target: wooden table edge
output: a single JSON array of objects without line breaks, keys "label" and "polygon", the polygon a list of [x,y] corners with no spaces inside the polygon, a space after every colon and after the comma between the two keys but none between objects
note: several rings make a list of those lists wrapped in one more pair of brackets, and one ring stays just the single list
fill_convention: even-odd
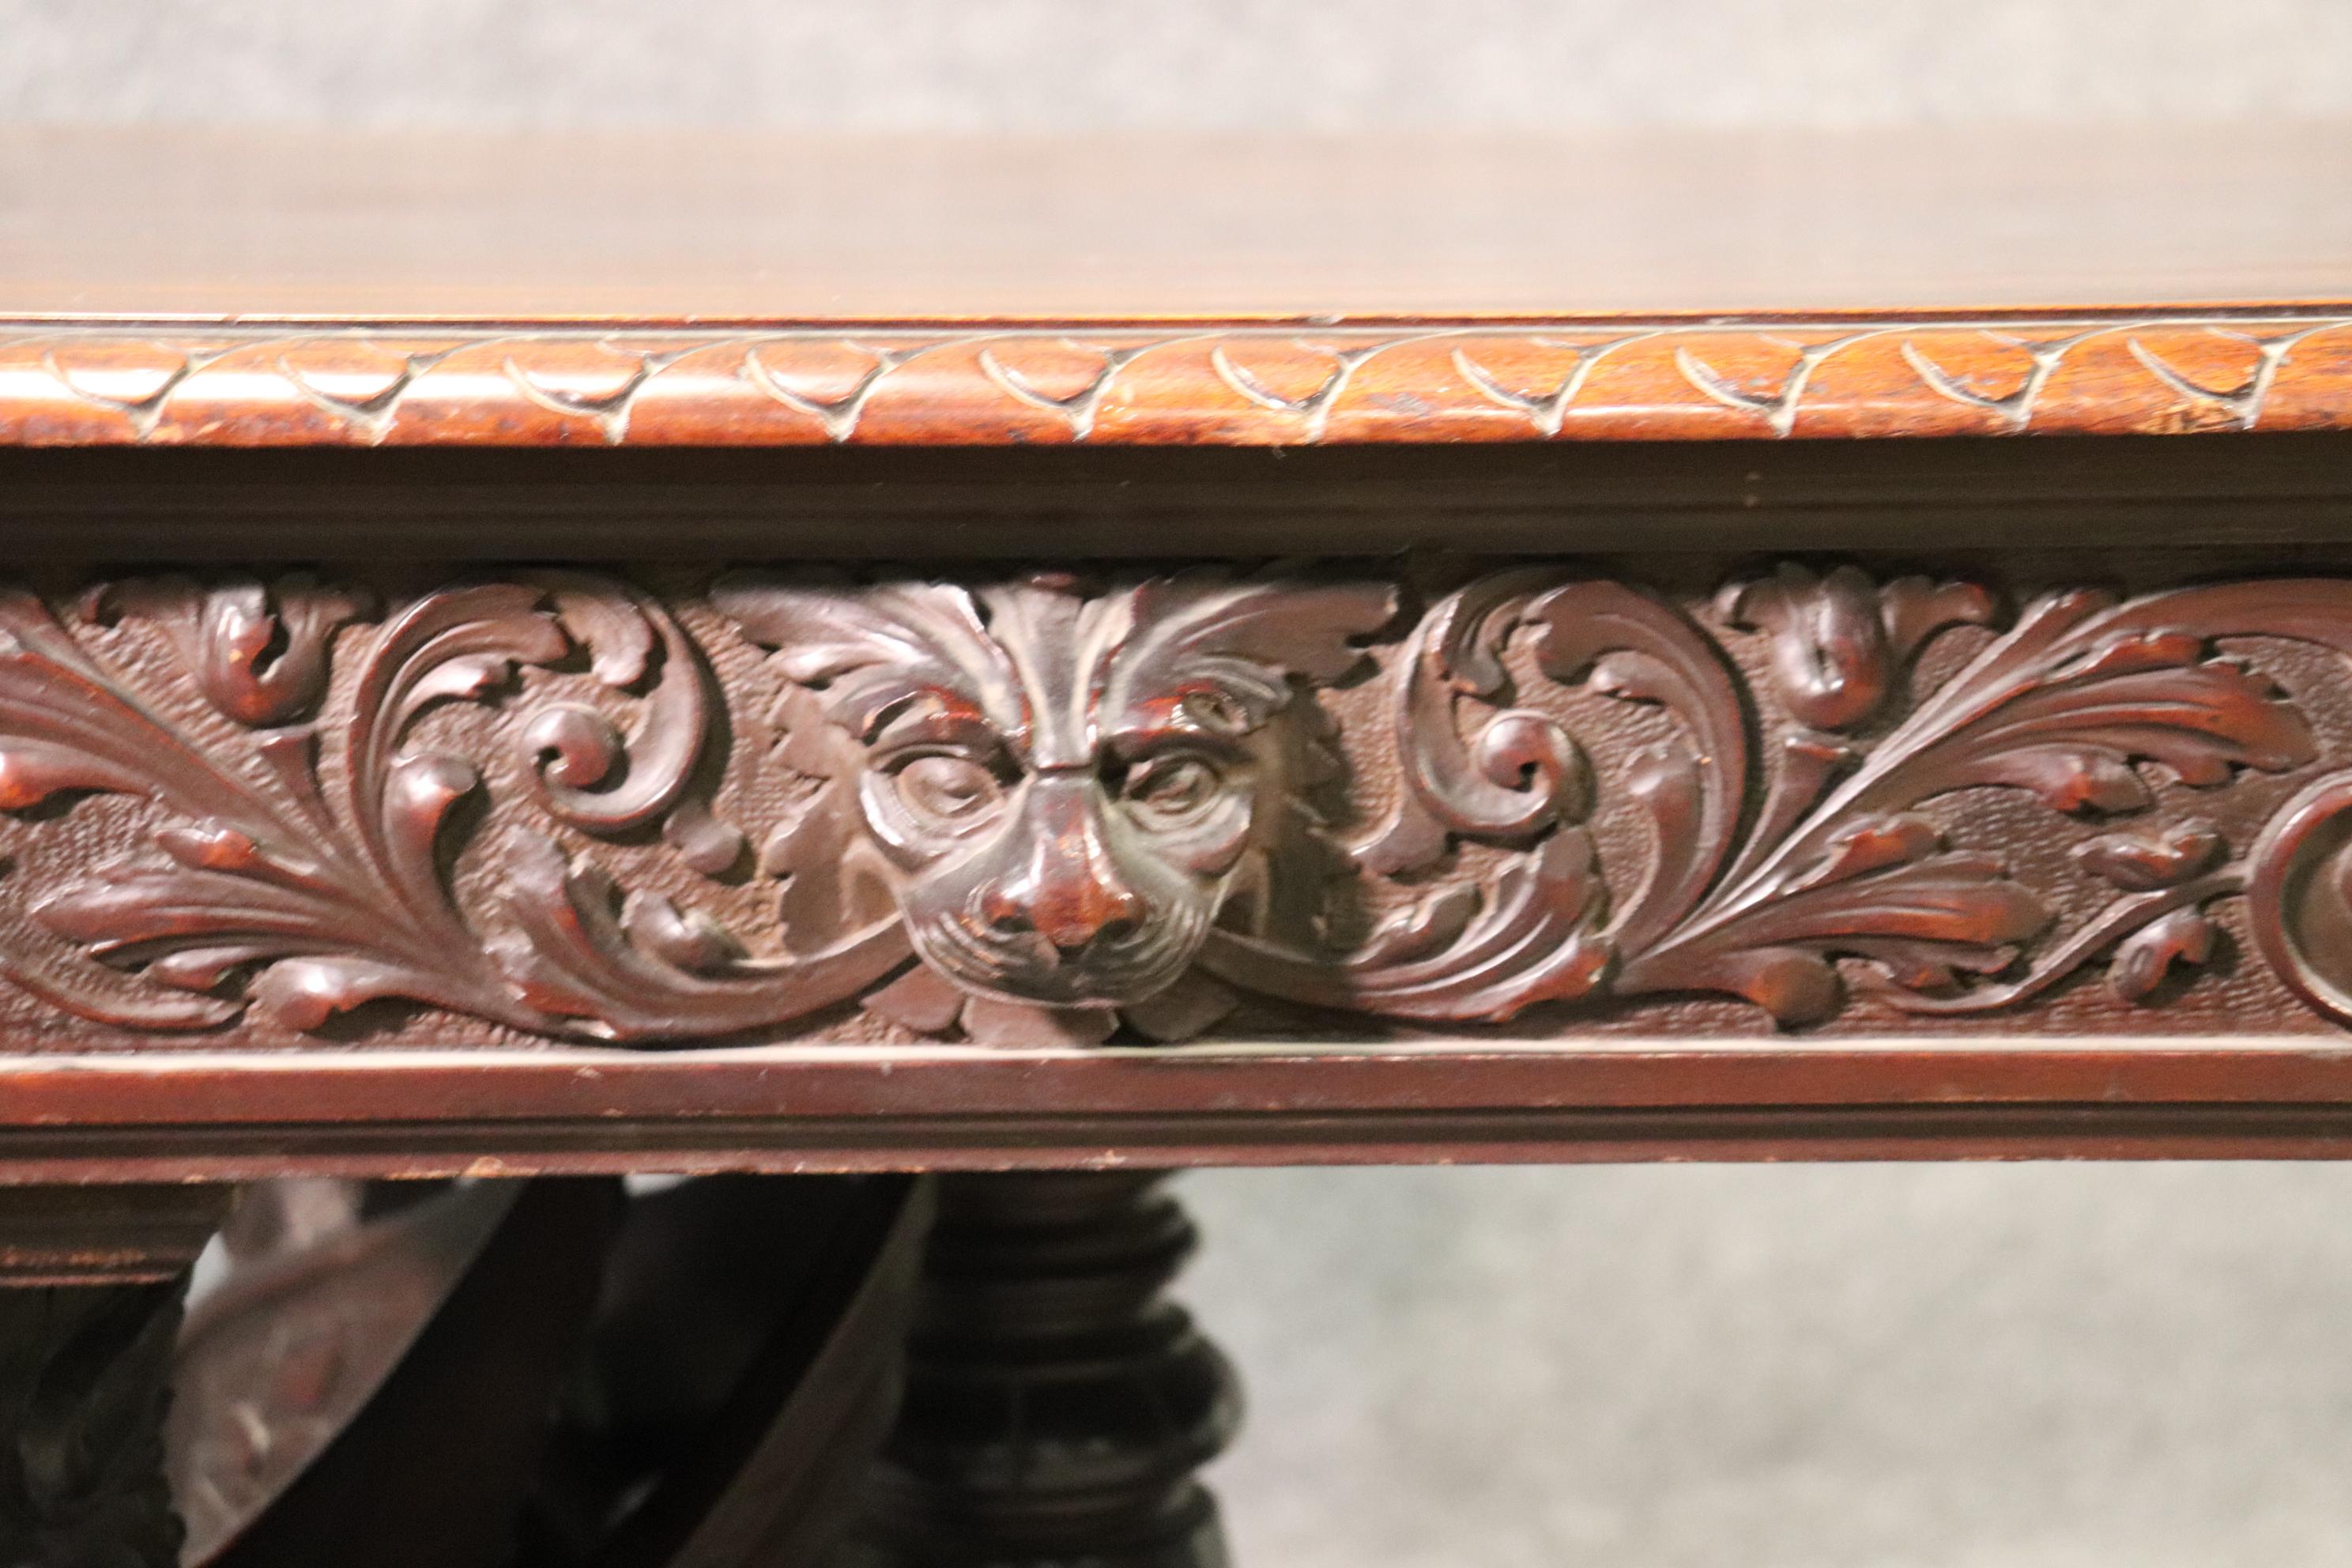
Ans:
[{"label": "wooden table edge", "polygon": [[2127,308],[1650,315],[737,321],[622,319],[426,320],[0,318],[0,446],[432,447],[1185,446],[2179,434],[2352,428],[2352,302]]},{"label": "wooden table edge", "polygon": [[677,1051],[446,1049],[34,1055],[0,1058],[0,1184],[89,1180],[240,1180],[266,1174],[506,1175],[655,1170],[864,1171],[1304,1163],[2008,1157],[2290,1158],[2352,1155],[2352,1051],[2326,1038],[2115,1038],[1724,1044],[1663,1041],[1423,1046],[892,1050],[830,1046]]}]

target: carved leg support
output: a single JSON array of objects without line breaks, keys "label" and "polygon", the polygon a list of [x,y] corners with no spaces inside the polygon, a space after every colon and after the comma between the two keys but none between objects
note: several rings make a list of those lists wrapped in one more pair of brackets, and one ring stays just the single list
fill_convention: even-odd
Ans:
[{"label": "carved leg support", "polygon": [[164,1477],[162,1427],[187,1268],[226,1205],[219,1188],[0,1189],[0,1563],[9,1568],[173,1568],[183,1536]]},{"label": "carved leg support", "polygon": [[1227,1563],[1214,1503],[1192,1473],[1229,1442],[1240,1415],[1236,1382],[1224,1358],[1160,1292],[1192,1249],[1197,1233],[1172,1198],[1152,1192],[1158,1174],[1020,1174],[944,1177],[903,1410],[876,1477],[860,1537],[842,1559],[845,1568],[1216,1568]]},{"label": "carved leg support", "polygon": [[136,1286],[33,1288],[0,1290],[0,1562],[16,1568],[164,1568],[175,1563],[183,1533],[163,1478],[162,1428],[182,1286],[171,1282]]}]

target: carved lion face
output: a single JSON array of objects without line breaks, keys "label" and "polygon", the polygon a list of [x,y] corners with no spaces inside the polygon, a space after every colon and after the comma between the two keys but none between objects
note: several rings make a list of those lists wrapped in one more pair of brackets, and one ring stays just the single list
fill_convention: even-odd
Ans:
[{"label": "carved lion face", "polygon": [[1269,726],[1294,697],[1293,678],[1332,679],[1361,657],[1350,639],[1377,630],[1394,612],[1387,588],[1341,584],[1307,593],[1200,574],[1154,579],[1089,595],[1062,578],[1037,578],[975,589],[904,581],[863,588],[811,586],[762,578],[731,578],[713,597],[757,641],[774,648],[788,677],[824,693],[830,716],[863,747],[856,789],[867,831],[894,869],[894,890],[918,955],[964,990],[1059,1006],[1113,1005],[1144,999],[1175,981],[1193,962],[1261,823],[1263,797],[1281,787]]}]

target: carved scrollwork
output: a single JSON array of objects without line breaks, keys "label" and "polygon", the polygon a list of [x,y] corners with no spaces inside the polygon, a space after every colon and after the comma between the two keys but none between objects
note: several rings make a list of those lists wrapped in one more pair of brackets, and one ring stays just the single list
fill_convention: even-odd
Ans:
[{"label": "carved scrollwork", "polygon": [[[2047,595],[1867,750],[1832,759],[1842,777],[1818,764],[1787,769],[1748,851],[1691,913],[1626,964],[1619,982],[1624,992],[1710,989],[1747,995],[1785,1024],[1816,1023],[1840,1007],[1844,989],[1833,958],[1860,957],[1885,999],[1909,1012],[1979,1012],[2032,996],[2146,928],[2241,885],[2239,870],[2211,865],[2217,847],[2183,826],[2150,840],[2112,834],[2084,847],[2084,860],[2126,892],[2019,965],[2022,949],[2053,924],[2053,911],[1996,853],[1954,848],[1921,808],[1968,789],[2021,790],[2058,812],[2102,817],[2139,816],[2158,805],[2146,763],[2196,789],[2226,786],[2241,770],[2283,773],[2313,760],[2314,738],[2305,719],[2263,676],[2213,651],[2213,639],[2233,633],[2296,637],[2346,648],[2352,590],[2336,582],[2192,588],[2122,603],[2089,590]],[[1934,613],[1938,623],[1976,619],[1973,601],[1898,582],[1885,595],[1966,607],[1971,614]],[[2208,950],[2175,921],[2167,962]],[[2125,956],[2144,968],[2154,951],[2143,947]]]},{"label": "carved scrollwork", "polygon": [[[43,965],[12,955],[10,978],[81,1016],[142,1029],[216,1028],[251,1009],[280,1026],[309,1031],[370,1000],[400,997],[531,1032],[627,1037],[753,1026],[852,994],[895,957],[887,936],[803,961],[688,965],[669,933],[688,920],[653,898],[614,918],[593,871],[573,871],[546,839],[518,831],[506,845],[505,924],[488,931],[461,906],[447,867],[452,812],[483,787],[483,764],[454,749],[415,741],[429,714],[446,704],[491,700],[520,668],[549,668],[578,653],[614,689],[648,683],[638,729],[627,741],[603,715],[571,704],[536,707],[519,725],[541,806],[552,820],[594,834],[637,828],[681,804],[706,736],[707,671],[697,648],[651,598],[620,584],[566,577],[543,584],[492,583],[433,592],[400,608],[367,637],[330,754],[316,725],[289,721],[317,699],[320,638],[357,614],[362,601],[305,584],[278,592],[289,632],[273,662],[252,585],[137,584],[95,602],[124,616],[156,616],[203,696],[248,731],[232,747],[207,741],[90,652],[38,599],[19,590],[0,597],[0,804],[21,812],[73,791],[144,796],[163,810],[145,851],[102,862],[31,900],[32,918],[97,962]],[[190,626],[236,639],[225,654]]]},{"label": "carved scrollwork", "polygon": [[661,1042],[882,1028],[992,1044],[1189,1038],[1276,1004],[1428,1026],[1622,1015],[1647,998],[1740,998],[1785,1028],[1824,1025],[1864,1000],[1880,1016],[1969,1016],[2021,1006],[2100,972],[2118,1004],[2162,1003],[2242,940],[2292,996],[2352,1023],[2352,771],[2328,714],[2352,679],[2352,581],[2324,577],[2205,584],[2132,596],[2062,586],[2006,614],[1985,584],[1788,564],[1698,598],[1549,566],[1460,579],[1417,611],[1397,581],[1304,571],[984,575],[963,582],[756,572],[663,591],[581,572],[530,574],[403,595],[316,580],[152,578],[99,585],[65,607],[25,589],[0,590],[0,798],[17,851],[0,894],[28,935],[0,947],[0,972],[39,1005],[125,1031],[371,1034],[388,1002],[529,1036]]}]

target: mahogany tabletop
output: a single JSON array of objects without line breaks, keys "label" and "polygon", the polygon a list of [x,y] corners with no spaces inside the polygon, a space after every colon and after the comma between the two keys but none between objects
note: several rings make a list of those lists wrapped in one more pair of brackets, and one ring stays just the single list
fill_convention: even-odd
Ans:
[{"label": "mahogany tabletop", "polygon": [[2336,428],[2352,405],[2352,125],[2329,123],[1379,140],[834,140],[667,132],[449,133],[13,128],[0,135],[0,438],[16,444],[1190,444],[2086,433]]}]

